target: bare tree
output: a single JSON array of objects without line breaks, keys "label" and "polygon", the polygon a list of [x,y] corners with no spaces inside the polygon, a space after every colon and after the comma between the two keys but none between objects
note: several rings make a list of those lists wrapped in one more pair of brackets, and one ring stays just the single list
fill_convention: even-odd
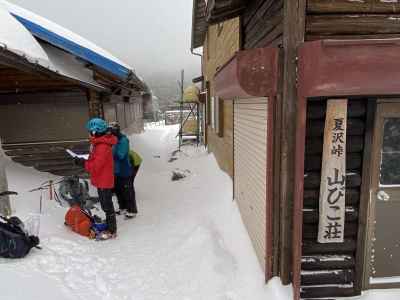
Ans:
[{"label": "bare tree", "polygon": [[[0,142],[0,192],[7,191],[8,189],[8,185],[5,168],[5,159],[1,144],[1,139]],[[10,201],[8,196],[2,196],[4,197],[0,197],[0,215],[6,216],[10,215],[11,211]]]}]

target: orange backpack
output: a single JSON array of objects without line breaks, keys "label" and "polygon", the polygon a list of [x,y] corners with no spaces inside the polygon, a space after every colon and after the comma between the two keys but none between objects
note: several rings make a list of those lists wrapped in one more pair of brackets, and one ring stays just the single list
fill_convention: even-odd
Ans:
[{"label": "orange backpack", "polygon": [[83,236],[88,237],[91,235],[91,231],[92,223],[91,217],[86,213],[77,205],[70,207],[65,216],[65,225],[69,227],[75,232]]}]

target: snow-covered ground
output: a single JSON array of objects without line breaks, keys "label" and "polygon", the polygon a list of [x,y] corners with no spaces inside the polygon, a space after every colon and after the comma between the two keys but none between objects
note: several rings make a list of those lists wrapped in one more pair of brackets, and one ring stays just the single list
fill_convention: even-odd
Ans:
[{"label": "snow-covered ground", "polygon": [[[220,171],[213,156],[206,153],[202,148],[184,147],[182,152],[172,156],[177,147],[176,135],[178,128],[174,126],[159,126],[150,124],[143,135],[132,136],[132,147],[143,156],[144,161],[136,182],[138,203],[140,212],[136,219],[128,221],[118,217],[119,235],[116,240],[97,242],[81,237],[69,231],[63,224],[65,209],[49,200],[46,193],[41,221],[40,234],[43,250],[33,250],[27,258],[17,261],[0,259],[0,300],[73,300],[159,300],[266,300],[292,300],[291,286],[283,287],[278,278],[274,278],[268,285],[264,285],[264,277],[239,214],[236,203],[232,201],[232,183],[229,177]],[[16,214],[24,219],[39,211],[39,194],[27,191],[54,177],[19,165],[9,161],[7,171],[11,190],[16,190],[21,193],[11,201]],[[400,298],[400,290],[370,291],[353,300],[396,300]],[[178,169],[189,174],[187,178],[175,182],[171,181],[171,172]],[[173,156],[179,159],[168,162]]]},{"label": "snow-covered ground", "polygon": [[[140,212],[136,219],[128,221],[118,217],[118,239],[104,242],[96,242],[79,236],[67,230],[63,224],[65,210],[46,198],[41,222],[40,233],[43,250],[33,250],[27,258],[17,261],[0,259],[0,278],[1,286],[0,299],[15,300],[47,299],[67,300],[71,299],[132,300],[148,300],[169,299],[173,300],[218,299],[240,300],[247,299],[291,299],[291,287],[282,287],[278,279],[274,279],[268,286],[264,286],[264,278],[243,225],[236,205],[232,200],[232,184],[230,178],[219,170],[214,158],[201,148],[185,147],[183,152],[177,155],[178,159],[170,163],[171,154],[177,147],[176,137],[177,126],[162,127],[154,126],[148,128],[145,134],[132,137],[132,145],[145,159],[136,182],[138,203]],[[39,210],[39,193],[28,192],[53,176],[9,162],[7,169],[10,189],[21,192],[12,201],[16,214],[24,219]],[[181,181],[171,182],[171,172],[176,169],[191,171],[189,176]]]}]

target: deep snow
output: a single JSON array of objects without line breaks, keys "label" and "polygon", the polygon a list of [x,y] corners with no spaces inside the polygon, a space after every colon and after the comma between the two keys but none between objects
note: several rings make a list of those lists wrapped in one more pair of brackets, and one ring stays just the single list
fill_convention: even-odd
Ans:
[{"label": "deep snow", "polygon": [[[153,126],[147,128],[146,133],[132,137],[132,147],[143,156],[144,161],[136,182],[138,202],[140,213],[136,219],[128,221],[118,218],[119,235],[116,240],[97,242],[81,237],[67,230],[63,224],[65,210],[46,198],[41,221],[40,234],[43,250],[33,250],[27,258],[17,261],[0,259],[0,279],[1,285],[0,300],[73,300],[151,300],[215,300],[292,300],[291,286],[283,287],[277,277],[265,286],[262,272],[239,214],[236,203],[232,201],[232,183],[229,177],[220,171],[213,156],[206,153],[203,148],[184,147],[182,152],[176,155],[177,159],[170,163],[171,154],[177,147],[176,135],[178,128],[174,126]],[[7,168],[10,189],[21,193],[12,201],[15,213],[24,219],[39,211],[39,193],[26,192],[54,176],[15,164],[9,160]],[[370,291],[351,300],[396,300],[400,298],[400,290]],[[172,170],[190,170],[189,176],[181,181],[174,182],[170,181]]]},{"label": "deep snow", "polygon": [[[128,221],[118,218],[119,235],[116,240],[97,242],[81,237],[67,230],[63,224],[65,210],[52,201],[46,199],[41,222],[40,234],[43,250],[33,250],[26,259],[17,261],[0,259],[0,280],[2,288],[0,299],[14,300],[47,299],[67,300],[71,299],[132,300],[162,299],[187,300],[202,299],[206,300],[219,299],[241,300],[246,299],[290,299],[291,287],[282,288],[279,279],[274,279],[269,286],[264,286],[264,278],[232,197],[232,184],[230,178],[219,170],[213,156],[208,154],[201,148],[185,147],[183,152],[177,155],[179,159],[169,163],[170,156],[177,146],[177,126],[148,128],[145,134],[133,137],[133,146],[145,159],[136,181],[138,202],[140,213],[136,219]],[[27,192],[52,176],[9,162],[7,170],[11,189],[19,191],[20,195],[12,200],[17,215],[26,218],[31,213],[38,213],[40,193]],[[181,181],[171,182],[171,172],[176,169],[190,170],[189,176]]]}]

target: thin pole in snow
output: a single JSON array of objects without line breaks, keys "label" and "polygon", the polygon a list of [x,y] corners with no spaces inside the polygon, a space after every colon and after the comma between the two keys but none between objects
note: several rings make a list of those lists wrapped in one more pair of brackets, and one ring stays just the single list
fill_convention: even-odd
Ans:
[{"label": "thin pole in snow", "polygon": [[184,70],[181,71],[180,91],[180,120],[179,139],[179,149],[177,150],[181,151],[182,142],[183,128],[183,122],[184,124],[183,117],[183,104],[184,86]]},{"label": "thin pole in snow", "polygon": [[[0,192],[4,192],[8,190],[8,183],[5,168],[5,162],[4,153],[2,149],[1,140],[0,141]],[[11,215],[11,208],[9,198],[6,194],[6,196],[1,196],[0,199],[0,215],[7,216]]]}]

